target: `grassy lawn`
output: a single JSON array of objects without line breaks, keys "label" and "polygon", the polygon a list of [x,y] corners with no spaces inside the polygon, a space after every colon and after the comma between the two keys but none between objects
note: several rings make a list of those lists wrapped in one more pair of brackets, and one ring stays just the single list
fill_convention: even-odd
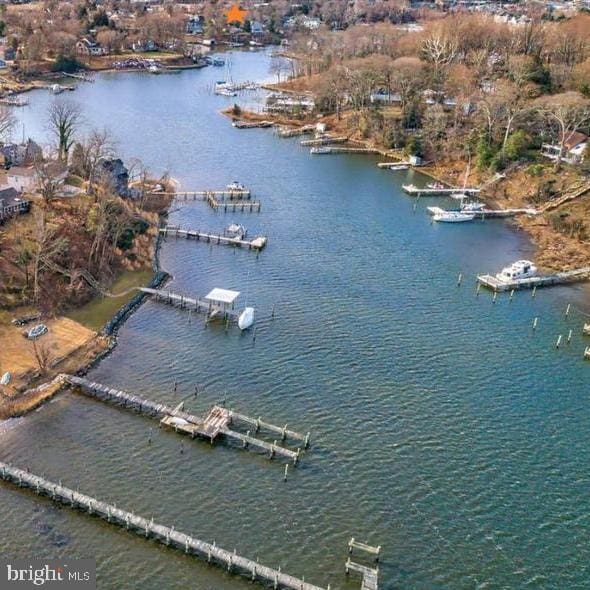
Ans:
[{"label": "grassy lawn", "polygon": [[[81,308],[70,311],[66,315],[72,319],[93,330],[98,330],[126,303],[135,295],[134,291],[120,297],[107,297],[99,296]],[[151,270],[142,270],[138,271],[129,271],[122,274],[114,283],[110,289],[111,293],[118,293],[126,291],[134,287],[139,287],[146,286],[152,278],[153,274]]]}]

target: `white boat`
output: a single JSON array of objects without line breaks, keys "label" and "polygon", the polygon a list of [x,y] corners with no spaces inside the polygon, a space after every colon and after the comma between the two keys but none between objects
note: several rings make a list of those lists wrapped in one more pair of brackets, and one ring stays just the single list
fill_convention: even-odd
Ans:
[{"label": "white boat", "polygon": [[232,191],[243,191],[247,190],[245,186],[237,181],[233,181],[233,182],[227,185],[226,186],[227,190]]},{"label": "white boat", "polygon": [[590,345],[588,348],[587,346],[584,352],[584,358],[589,359],[590,359]]},{"label": "white boat", "polygon": [[475,213],[471,213],[456,211],[441,211],[433,216],[433,220],[439,222],[455,223],[472,221],[475,217]]},{"label": "white boat", "polygon": [[51,87],[51,92],[52,90],[53,94],[58,94],[62,93],[65,89],[65,88],[58,84],[53,84]]},{"label": "white boat", "polygon": [[254,308],[250,307],[246,307],[240,315],[238,319],[238,327],[242,330],[246,329],[253,325],[255,316],[255,312]]},{"label": "white boat", "polygon": [[590,336],[590,323],[586,324],[586,322],[583,327],[583,334],[588,335]]},{"label": "white boat", "polygon": [[237,96],[237,92],[235,91],[230,90],[226,88],[215,89],[215,93],[222,96],[233,97]]},{"label": "white boat", "polygon": [[188,425],[189,423],[188,421],[182,418],[178,417],[172,417],[169,419],[169,423],[173,425],[180,426]]},{"label": "white boat", "polygon": [[243,225],[234,223],[229,225],[225,229],[225,233],[227,236],[241,240],[245,238],[247,234],[247,229]]},{"label": "white boat", "polygon": [[327,147],[315,147],[310,149],[310,154],[317,155],[325,154],[329,154],[332,152],[331,148]]},{"label": "white boat", "polygon": [[160,67],[155,64],[153,64],[149,66],[148,71],[153,74],[160,74],[162,70],[161,69]]},{"label": "white boat", "polygon": [[485,204],[480,202],[474,201],[470,202],[461,204],[461,211],[466,212],[476,212],[481,211],[485,208]]},{"label": "white boat", "polygon": [[501,281],[510,282],[515,280],[531,278],[537,276],[537,268],[531,261],[525,260],[520,260],[515,262],[511,265],[503,268],[501,272],[496,274],[496,278]]},{"label": "white boat", "polygon": [[409,169],[409,165],[404,164],[401,164],[397,165],[393,165],[389,167],[389,170],[394,171],[402,171],[407,170]]},{"label": "white boat", "polygon": [[4,385],[2,386],[8,385],[11,379],[11,373],[7,371],[7,372],[4,373],[0,379],[0,385]]}]

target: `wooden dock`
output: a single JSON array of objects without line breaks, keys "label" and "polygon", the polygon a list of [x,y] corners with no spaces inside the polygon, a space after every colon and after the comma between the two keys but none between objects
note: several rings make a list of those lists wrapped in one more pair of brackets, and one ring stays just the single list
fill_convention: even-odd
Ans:
[{"label": "wooden dock", "polygon": [[217,306],[210,301],[204,298],[193,298],[189,297],[169,291],[149,288],[146,287],[139,290],[153,297],[156,301],[165,303],[190,311],[206,314],[209,319],[218,318],[229,321],[237,322],[241,311],[230,307],[224,308]]},{"label": "wooden dock", "polygon": [[395,162],[380,162],[376,165],[380,168],[384,168],[388,169],[392,167],[401,166],[406,166],[410,167],[412,166],[411,162],[407,161],[400,161],[402,160]]},{"label": "wooden dock", "polygon": [[19,469],[0,461],[0,479],[27,488],[54,501],[102,519],[110,523],[121,527],[142,537],[153,539],[163,544],[199,558],[210,564],[222,567],[229,572],[246,576],[251,580],[277,589],[292,590],[325,590],[320,587],[308,583],[303,580],[281,572],[280,568],[276,569],[262,565],[257,562],[222,548],[213,543],[209,543],[161,524],[116,507],[116,505],[104,502],[24,470]]},{"label": "wooden dock", "polygon": [[[362,579],[361,590],[378,590],[378,585],[379,571],[378,567],[371,567],[354,562],[349,557],[345,565],[345,572],[347,575],[352,571],[362,574]],[[351,555],[355,549],[362,551],[374,557],[375,562],[379,560],[381,546],[373,546],[366,543],[357,541],[353,536],[348,545],[348,551]]]},{"label": "wooden dock", "polygon": [[[484,219],[487,218],[506,218],[521,215],[536,215],[538,214],[537,210],[530,208],[510,208],[508,209],[483,209],[475,211],[463,211],[463,212],[475,215],[476,218]],[[450,211],[434,206],[430,206],[426,208],[431,215],[439,215]]]},{"label": "wooden dock", "polygon": [[278,136],[282,138],[288,138],[306,134],[313,133],[316,129],[316,125],[308,125],[292,129],[284,127],[279,127],[277,131]]},{"label": "wooden dock", "polygon": [[315,147],[336,144],[344,143],[348,141],[348,138],[344,136],[339,136],[337,137],[324,137],[315,139],[307,140],[303,140],[299,143],[303,146]]},{"label": "wooden dock", "polygon": [[251,190],[203,190],[201,191],[186,191],[164,192],[151,192],[150,195],[159,196],[171,196],[178,200],[200,200],[205,201],[209,196],[213,196],[219,201],[228,200],[232,201],[249,199],[251,196]]},{"label": "wooden dock", "polygon": [[288,460],[296,465],[300,457],[301,448],[290,449],[278,444],[276,440],[271,443],[251,435],[249,430],[246,434],[229,428],[234,423],[259,424],[259,428],[266,428],[272,432],[282,435],[281,441],[288,439],[303,441],[305,449],[309,442],[309,434],[304,435],[250,417],[220,406],[213,406],[205,416],[199,416],[184,412],[181,404],[175,408],[159,403],[79,377],[68,375],[62,375],[63,380],[90,397],[126,408],[159,420],[161,424],[193,438],[205,438],[213,444],[219,437],[233,441],[243,448],[249,448],[268,454],[269,458],[280,457]]},{"label": "wooden dock", "polygon": [[503,281],[492,275],[478,275],[477,279],[480,284],[496,292],[500,292],[523,289],[530,289],[549,286],[579,282],[590,280],[590,267],[559,272],[549,275],[519,279],[512,281]]},{"label": "wooden dock", "polygon": [[239,129],[265,128],[269,128],[274,126],[274,123],[271,121],[254,121],[236,120],[232,122],[232,126]]},{"label": "wooden dock", "polygon": [[326,147],[322,149],[321,154],[356,154],[377,155],[383,153],[378,149],[369,148],[353,147]]},{"label": "wooden dock", "polygon": [[413,185],[402,185],[403,190],[408,194],[412,196],[451,196],[461,194],[473,195],[479,193],[481,189],[475,188],[419,188]]},{"label": "wooden dock", "polygon": [[233,246],[244,247],[250,250],[262,250],[266,245],[267,241],[267,237],[263,236],[258,236],[250,240],[216,234],[209,232],[203,232],[199,230],[183,230],[177,227],[168,226],[164,228],[160,228],[159,232],[166,237],[171,236],[176,238],[181,237],[188,239],[194,239],[198,241],[203,241],[207,243],[218,244]]}]

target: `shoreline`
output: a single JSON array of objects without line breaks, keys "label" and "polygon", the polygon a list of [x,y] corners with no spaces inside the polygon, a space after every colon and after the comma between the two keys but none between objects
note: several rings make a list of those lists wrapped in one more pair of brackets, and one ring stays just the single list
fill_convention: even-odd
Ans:
[{"label": "shoreline", "polygon": [[[65,389],[67,384],[60,378],[60,373],[69,373],[80,376],[84,376],[112,353],[118,344],[118,331],[124,324],[143,304],[147,300],[147,295],[140,291],[129,301],[121,306],[117,311],[89,341],[74,350],[63,358],[57,360],[49,367],[53,375],[42,377],[38,374],[30,379],[28,388],[0,401],[0,422],[7,420],[23,417],[48,402]],[[146,287],[157,288],[166,284],[172,277],[169,273],[161,269],[159,256],[162,243],[162,235],[159,231],[155,236],[154,253],[152,264],[153,277]],[[163,219],[168,213],[170,205],[160,215],[158,227]],[[60,371],[54,371],[59,367]]]}]

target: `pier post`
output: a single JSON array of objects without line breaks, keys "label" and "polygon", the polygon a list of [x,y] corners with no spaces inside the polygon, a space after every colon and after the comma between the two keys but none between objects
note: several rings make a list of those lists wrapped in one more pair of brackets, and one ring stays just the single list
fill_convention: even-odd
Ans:
[{"label": "pier post", "polygon": [[556,344],[556,348],[559,348],[562,340],[562,335],[560,334],[557,339]]},{"label": "pier post", "polygon": [[288,473],[288,469],[289,465],[287,464],[285,464],[284,476],[284,480],[285,482],[287,481]]},{"label": "pier post", "polygon": [[535,317],[533,321],[532,328],[533,330],[537,330],[536,329],[538,325],[538,317]]},{"label": "pier post", "polygon": [[476,292],[476,296],[478,297],[480,293],[481,288],[481,284],[479,281],[477,284]]},{"label": "pier post", "polygon": [[535,298],[536,294],[537,285],[536,287],[536,284],[533,288],[532,293],[532,298]]},{"label": "pier post", "polygon": [[513,288],[510,292],[510,294],[509,301],[512,302],[514,294],[514,290]]},{"label": "pier post", "polygon": [[567,308],[566,306],[565,316],[568,317],[570,312],[571,304],[568,303]]},{"label": "pier post", "polygon": [[463,276],[462,273],[459,273],[457,281],[457,285],[458,287],[461,286]]},{"label": "pier post", "polygon": [[309,446],[310,440],[310,432],[309,432],[305,434],[304,447],[306,450]]},{"label": "pier post", "polygon": [[495,291],[493,295],[492,303],[493,302],[495,305],[497,297],[497,292]]},{"label": "pier post", "polygon": [[568,333],[567,340],[568,345],[571,341],[572,335],[573,335],[573,331],[571,328]]}]

